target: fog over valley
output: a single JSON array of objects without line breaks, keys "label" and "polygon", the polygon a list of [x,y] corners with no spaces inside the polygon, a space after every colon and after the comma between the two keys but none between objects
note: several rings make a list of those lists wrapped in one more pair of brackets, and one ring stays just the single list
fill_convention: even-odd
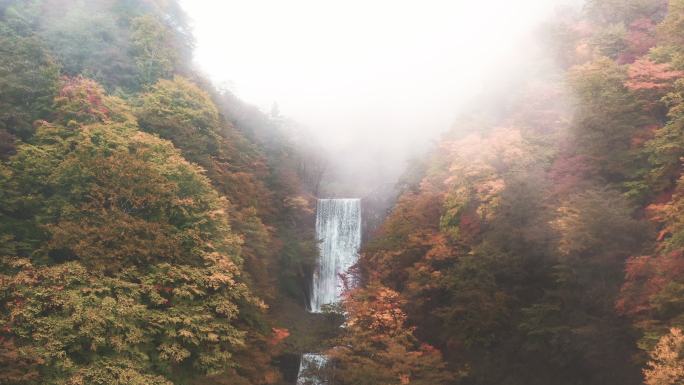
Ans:
[{"label": "fog over valley", "polygon": [[539,39],[536,35],[546,17],[571,5],[570,1],[543,1],[539,0],[474,2],[470,1],[344,1],[224,1],[219,3],[199,0],[180,2],[190,17],[196,41],[195,62],[216,83],[268,113],[275,102],[281,114],[295,121],[331,160],[333,168],[329,177],[340,184],[338,193],[365,194],[364,188],[395,183],[410,159],[425,152],[441,133],[449,129],[458,115],[478,107],[482,95],[515,90],[511,83],[532,75],[539,65]]},{"label": "fog over valley", "polygon": [[0,0],[0,385],[684,385],[684,0],[224,0]]}]

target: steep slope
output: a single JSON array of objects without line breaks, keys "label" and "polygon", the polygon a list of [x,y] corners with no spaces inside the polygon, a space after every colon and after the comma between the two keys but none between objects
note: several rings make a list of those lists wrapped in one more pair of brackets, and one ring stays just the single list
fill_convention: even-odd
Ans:
[{"label": "steep slope", "polygon": [[[359,384],[354,372],[366,373],[366,377],[391,375],[382,383],[552,384],[679,384],[682,370],[682,245],[680,241],[683,136],[680,125],[681,99],[684,2],[678,1],[590,1],[581,12],[565,12],[543,31],[560,69],[556,72],[535,74],[505,104],[471,114],[456,122],[454,129],[442,139],[419,177],[411,177],[395,207],[364,251],[359,268],[366,287],[350,293],[345,307],[351,318],[343,340],[354,349],[339,354],[338,377],[343,384]],[[429,378],[420,365],[395,365],[398,359],[382,363],[371,358],[399,353],[386,339],[396,336],[396,327],[386,325],[389,321],[409,324],[416,338],[440,350],[456,380]],[[443,369],[439,361],[433,361],[436,373]],[[643,376],[649,350],[652,358]],[[366,346],[362,341],[380,341]],[[357,329],[357,318],[365,320]]]},{"label": "steep slope", "polygon": [[[1,63],[0,164],[0,254],[2,258],[0,377],[1,383],[232,383],[277,383],[282,380],[275,358],[283,352],[282,337],[288,333],[267,303],[292,303],[292,314],[305,313],[306,275],[310,274],[316,251],[312,233],[313,216],[310,175],[299,167],[305,155],[279,132],[279,122],[217,90],[193,70],[191,63],[192,36],[176,1],[80,1],[40,0],[5,2],[0,6]],[[263,132],[275,133],[269,141],[263,140]]]}]

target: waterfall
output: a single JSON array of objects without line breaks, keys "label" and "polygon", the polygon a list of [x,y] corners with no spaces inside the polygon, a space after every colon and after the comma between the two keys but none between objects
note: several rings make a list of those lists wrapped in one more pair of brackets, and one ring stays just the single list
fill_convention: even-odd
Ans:
[{"label": "waterfall", "polygon": [[299,371],[296,385],[323,385],[327,383],[324,373],[321,371],[324,369],[327,362],[327,356],[320,354],[308,353],[302,355],[300,363]]},{"label": "waterfall", "polygon": [[[317,203],[316,222],[316,235],[319,242],[319,259],[313,274],[312,290],[310,300],[310,310],[314,313],[320,313],[323,305],[330,304],[340,301],[346,285],[342,278],[357,261],[361,240],[361,222],[360,199],[319,199]],[[333,381],[326,378],[325,370],[328,360],[325,355],[313,353],[302,354],[297,381],[297,385],[320,385],[329,384]],[[350,286],[355,285],[351,277],[346,276],[346,284]]]},{"label": "waterfall", "polygon": [[[345,283],[341,278],[357,260],[361,241],[361,222],[360,199],[319,199],[317,203],[316,228],[316,237],[320,241],[319,248],[320,254],[318,263],[314,272],[310,305],[310,310],[315,313],[320,313],[322,305],[338,302],[345,287]],[[349,285],[354,283],[348,281]]]}]

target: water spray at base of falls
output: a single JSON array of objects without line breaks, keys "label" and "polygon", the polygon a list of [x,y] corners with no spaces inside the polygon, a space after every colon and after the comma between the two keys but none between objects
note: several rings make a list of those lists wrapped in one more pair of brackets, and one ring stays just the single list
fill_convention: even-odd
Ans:
[{"label": "water spray at base of falls", "polygon": [[326,378],[324,371],[328,360],[325,355],[312,353],[302,354],[299,371],[296,385],[328,385],[329,381]]},{"label": "water spray at base of falls", "polygon": [[[309,306],[311,313],[320,313],[325,305],[337,303],[341,300],[345,289],[354,286],[354,279],[348,274],[350,269],[358,260],[358,254],[361,243],[361,204],[360,199],[319,199],[317,203],[316,220],[316,235],[319,242],[319,259],[313,274],[312,287]],[[329,360],[324,354],[310,353],[302,354],[297,381],[297,385],[332,385],[332,381],[325,376],[325,369]]]}]

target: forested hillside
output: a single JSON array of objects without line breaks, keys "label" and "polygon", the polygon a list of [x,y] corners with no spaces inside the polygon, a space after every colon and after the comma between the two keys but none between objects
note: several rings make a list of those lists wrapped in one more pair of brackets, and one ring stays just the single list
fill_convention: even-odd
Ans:
[{"label": "forested hillside", "polygon": [[[540,50],[525,74],[478,98],[477,107],[459,117],[426,157],[412,162],[397,185],[398,199],[386,213],[387,186],[338,186],[339,181],[325,180],[329,160],[276,108],[269,115],[210,83],[192,64],[194,40],[187,18],[177,1],[155,0],[0,0],[0,385],[295,384],[302,353],[324,353],[327,364],[314,385],[345,385],[684,385],[684,0],[588,0],[584,6],[564,8],[535,33]],[[306,312],[319,251],[314,228],[316,201],[322,191],[335,195],[335,187],[343,191],[383,191],[362,199],[366,230],[361,254],[341,303],[325,305],[322,315]]]},{"label": "forested hillside", "polygon": [[344,305],[348,314],[347,325],[331,354],[337,359],[336,374],[341,384],[496,384],[671,385],[684,383],[684,226],[684,181],[681,170],[684,153],[684,1],[678,0],[592,0],[580,11],[565,10],[540,32],[559,69],[541,74],[509,93],[496,108],[483,108],[459,119],[422,166],[406,176],[401,197],[361,257],[359,273],[366,285],[349,293]]},{"label": "forested hillside", "polygon": [[192,40],[184,15],[175,1],[85,1],[37,0],[0,3],[0,360],[0,384],[246,384],[277,383],[282,378],[273,361],[281,352],[283,332],[268,305],[286,298],[304,304],[304,278],[313,263],[316,251],[311,229],[313,178],[303,166],[307,153],[290,144],[279,130],[279,123],[226,92],[219,92],[191,68]]}]

